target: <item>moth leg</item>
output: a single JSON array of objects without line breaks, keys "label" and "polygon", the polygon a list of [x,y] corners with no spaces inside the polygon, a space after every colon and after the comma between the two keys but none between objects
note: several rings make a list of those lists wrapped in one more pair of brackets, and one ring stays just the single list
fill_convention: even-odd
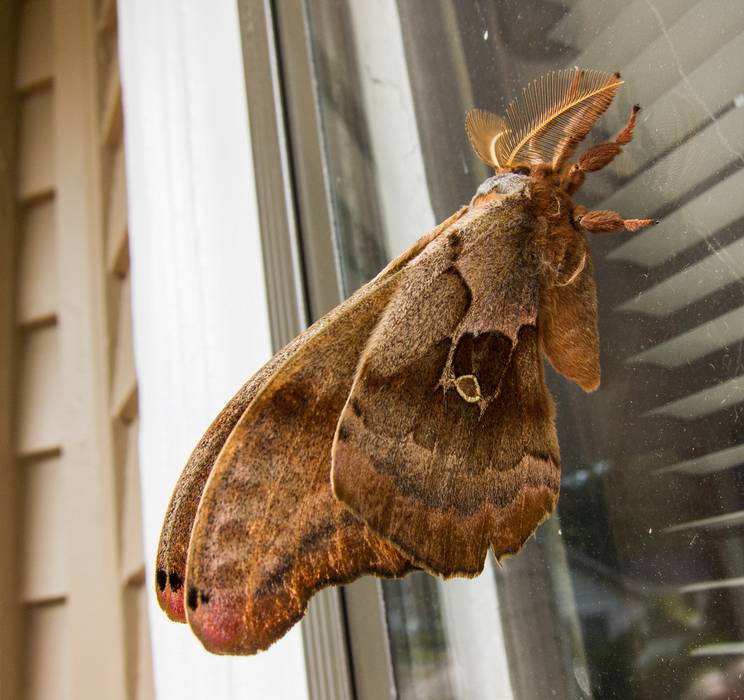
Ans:
[{"label": "moth leg", "polygon": [[651,219],[624,219],[616,212],[604,210],[586,211],[585,207],[577,207],[574,213],[574,220],[584,229],[592,233],[607,233],[623,231],[637,231],[648,226],[655,225],[658,221]]},{"label": "moth leg", "polygon": [[622,147],[631,142],[637,116],[640,106],[634,105],[631,111],[628,121],[623,129],[612,142],[603,143],[592,147],[582,154],[578,161],[569,168],[563,179],[562,186],[571,195],[580,188],[585,178],[585,173],[597,171],[605,167],[622,151]]},{"label": "moth leg", "polygon": [[634,105],[631,111],[627,124],[617,136],[613,142],[605,143],[594,146],[590,148],[579,158],[578,165],[581,170],[585,172],[593,172],[602,169],[612,161],[622,150],[622,146],[627,145],[632,139],[633,131],[635,126],[637,113],[640,109],[639,105]]}]

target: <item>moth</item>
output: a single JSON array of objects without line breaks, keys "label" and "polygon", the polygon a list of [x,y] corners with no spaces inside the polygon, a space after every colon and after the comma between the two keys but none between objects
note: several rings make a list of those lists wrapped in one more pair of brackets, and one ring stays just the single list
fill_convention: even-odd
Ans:
[{"label": "moth", "polygon": [[156,587],[159,604],[171,619],[188,623],[207,649],[215,653],[252,654],[267,648],[304,615],[310,597],[322,587],[349,582],[367,573],[397,578],[417,568],[444,577],[479,575],[490,547],[498,559],[516,553],[554,509],[559,494],[560,472],[553,403],[544,383],[543,354],[560,373],[590,393],[600,382],[596,292],[586,234],[634,230],[656,223],[648,219],[625,219],[611,211],[589,211],[572,200],[587,174],[608,165],[631,140],[639,107],[633,107],[626,126],[613,141],[593,146],[572,162],[573,153],[611,102],[622,82],[619,75],[592,70],[565,70],[549,74],[527,86],[501,118],[479,109],[467,113],[466,130],[475,153],[496,172],[481,184],[471,202],[428,233],[357,292],[283,348],[238,391],[204,434],[181,473],[166,513],[156,562]]}]

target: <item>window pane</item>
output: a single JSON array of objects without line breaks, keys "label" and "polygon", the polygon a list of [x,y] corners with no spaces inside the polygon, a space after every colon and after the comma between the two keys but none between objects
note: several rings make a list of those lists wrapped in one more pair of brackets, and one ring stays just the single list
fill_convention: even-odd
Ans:
[{"label": "window pane", "polygon": [[395,675],[400,698],[558,697],[635,698],[682,697],[692,699],[744,696],[744,353],[744,197],[744,98],[740,67],[744,58],[744,4],[725,0],[492,2],[305,0],[311,29],[327,170],[347,294],[368,279],[387,261],[468,200],[489,172],[472,153],[462,126],[465,112],[474,105],[500,113],[523,85],[548,71],[573,66],[620,71],[627,84],[587,141],[595,144],[619,131],[633,102],[643,104],[633,144],[607,169],[589,176],[577,199],[591,208],[616,210],[626,216],[662,219],[653,230],[592,238],[599,298],[603,384],[590,396],[548,370],[548,383],[556,399],[564,478],[558,512],[518,556],[497,567],[489,559],[484,575],[474,581],[443,582],[422,574],[383,584]]}]

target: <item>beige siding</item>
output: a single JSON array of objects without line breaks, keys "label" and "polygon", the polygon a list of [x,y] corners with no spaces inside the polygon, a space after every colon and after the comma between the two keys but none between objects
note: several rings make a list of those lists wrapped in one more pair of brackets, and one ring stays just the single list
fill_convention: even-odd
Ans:
[{"label": "beige siding", "polygon": [[[133,584],[141,588],[140,584],[144,571],[143,548],[142,544],[143,534],[137,447],[138,443],[137,421],[135,420],[124,426],[124,450],[119,461],[123,466],[121,538],[121,563],[122,579],[125,584]],[[148,593],[151,588],[147,587]]]},{"label": "beige siding", "polygon": [[130,690],[130,697],[140,699],[154,697],[147,611],[146,597],[149,593],[149,589],[140,585],[127,587],[126,605],[128,612],[128,639],[127,656],[130,662],[128,666],[128,683]]},{"label": "beige siding", "polygon": [[28,202],[51,194],[54,188],[54,146],[53,142],[54,110],[54,96],[52,88],[43,86],[38,90],[24,95],[21,102],[18,189],[18,196],[21,202]]},{"label": "beige siding", "polygon": [[19,91],[24,92],[30,91],[41,86],[50,81],[53,73],[53,45],[49,39],[52,33],[51,0],[27,0],[23,5],[20,19],[18,49],[16,68],[16,86]]},{"label": "beige siding", "polygon": [[38,328],[34,328],[22,333],[20,348],[19,399],[17,452],[19,456],[27,456],[61,449],[62,443],[62,419],[59,400],[60,390],[58,341],[59,330],[56,324]]},{"label": "beige siding", "polygon": [[109,64],[101,67],[100,139],[104,153],[103,189],[105,229],[105,251],[109,305],[108,320],[112,343],[110,410],[117,445],[115,461],[119,476],[119,555],[120,579],[125,592],[125,628],[128,689],[130,698],[148,698],[153,696],[153,687],[146,597],[151,591],[150,581],[145,581],[138,456],[137,399],[137,384],[133,352],[130,279],[129,274],[127,201],[123,135],[122,95],[118,61],[114,2],[104,0],[100,7],[99,26],[106,53],[110,56]]},{"label": "beige siding", "polygon": [[71,650],[68,643],[68,617],[67,606],[60,602],[32,606],[28,609],[25,620],[26,634],[25,657],[25,670],[23,678],[23,697],[29,700],[72,700],[69,659]]},{"label": "beige siding", "polygon": [[53,198],[28,207],[20,222],[21,231],[18,270],[18,289],[16,319],[20,325],[33,325],[54,321],[56,317],[57,285],[54,225],[55,212]]},{"label": "beige siding", "polygon": [[23,461],[20,466],[23,497],[22,501],[21,544],[21,569],[22,573],[21,594],[23,602],[31,604],[53,600],[64,600],[68,591],[66,513],[68,505],[65,490],[65,478],[63,461],[60,456]]},{"label": "beige siding", "polygon": [[108,218],[106,230],[107,271],[123,276],[127,274],[128,259],[127,202],[125,164],[123,144],[114,150],[113,158],[110,189],[108,195]]},{"label": "beige siding", "polygon": [[103,206],[102,247],[106,277],[107,321],[111,344],[111,361],[109,407],[114,438],[114,463],[117,475],[119,580],[123,590],[124,610],[124,630],[127,697],[138,700],[154,697],[146,598],[151,592],[150,580],[145,581],[145,566],[143,556],[143,536],[138,457],[137,382],[133,351],[131,290],[129,272],[127,202],[121,84],[117,51],[116,0],[102,0],[98,10],[99,55],[108,56],[108,62],[99,62],[99,84],[101,88],[99,115],[99,138],[101,145],[101,190]]},{"label": "beige siding", "polygon": [[32,0],[20,5],[20,16],[16,76],[19,104],[17,184],[18,218],[18,255],[15,320],[18,328],[17,427],[15,446],[20,494],[20,602],[26,608],[23,616],[25,637],[21,697],[37,699],[70,697],[68,617],[69,581],[67,575],[68,540],[65,525],[67,508],[63,449],[64,437],[61,392],[57,271],[58,251],[55,210],[54,75],[51,2]]},{"label": "beige siding", "polygon": [[111,393],[111,411],[112,417],[126,422],[132,420],[136,415],[136,392],[137,388],[132,346],[131,295],[129,280],[128,276],[120,280],[115,279],[111,282],[116,299],[117,305],[115,309],[114,360]]},{"label": "beige siding", "polygon": [[105,87],[103,107],[101,118],[101,136],[106,145],[115,148],[121,144],[122,126],[123,119],[121,85],[118,61],[115,52],[116,46],[115,39],[110,42],[111,57],[110,62],[103,80]]},{"label": "beige siding", "polygon": [[[0,38],[16,33],[14,74],[2,77],[17,101],[14,179],[0,178],[0,195],[15,206],[0,211],[13,224],[4,226],[0,259],[17,261],[0,311],[4,327],[15,327],[15,359],[7,352],[0,353],[0,380],[11,383],[14,405],[0,403],[3,428],[15,423],[10,469],[0,472],[2,498],[13,491],[3,516],[14,529],[0,544],[18,560],[18,578],[0,577],[2,601],[15,602],[21,624],[0,632],[4,657],[9,647],[23,658],[8,654],[18,675],[18,687],[0,678],[3,698],[148,698],[153,696],[144,571],[137,446],[137,382],[133,359],[121,90],[117,63],[116,3],[109,0],[28,0],[17,4],[17,18],[3,26]],[[1,134],[12,133],[14,124],[0,120]]]}]

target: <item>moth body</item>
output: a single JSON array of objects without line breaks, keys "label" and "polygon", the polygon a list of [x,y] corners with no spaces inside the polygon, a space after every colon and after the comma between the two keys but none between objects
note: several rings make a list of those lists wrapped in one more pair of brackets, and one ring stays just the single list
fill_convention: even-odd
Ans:
[{"label": "moth body", "polygon": [[568,158],[615,96],[620,76],[592,71],[561,71],[529,86],[503,119],[479,110],[469,113],[466,126],[473,148],[496,172],[479,186],[471,202],[426,235],[354,295],[287,345],[239,390],[198,443],[177,484],[166,515],[157,558],[156,589],[161,606],[172,619],[188,622],[207,649],[216,653],[251,654],[268,647],[302,617],[313,592],[369,573],[396,578],[418,568],[443,577],[478,575],[490,548],[498,560],[517,552],[555,508],[560,486],[560,463],[553,402],[544,383],[543,356],[562,374],[589,392],[597,388],[600,377],[596,298],[590,251],[585,234],[637,229],[653,221],[622,218],[614,212],[590,212],[572,199],[587,173],[605,166],[631,139],[637,108],[615,141],[590,148],[573,163]]}]

